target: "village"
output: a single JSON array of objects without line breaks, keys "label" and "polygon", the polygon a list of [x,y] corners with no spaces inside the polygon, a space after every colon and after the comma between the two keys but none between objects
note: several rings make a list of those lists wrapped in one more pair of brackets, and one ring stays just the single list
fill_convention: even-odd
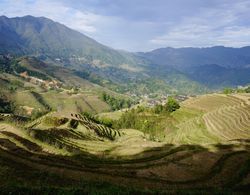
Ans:
[{"label": "village", "polygon": [[179,102],[181,102],[191,97],[192,96],[182,95],[177,95],[170,94],[166,95],[162,95],[159,97],[150,97],[150,95],[144,95],[140,96],[139,104],[143,105],[147,107],[153,107],[157,105],[165,105],[167,103],[168,97],[174,97],[174,99],[175,99]]}]

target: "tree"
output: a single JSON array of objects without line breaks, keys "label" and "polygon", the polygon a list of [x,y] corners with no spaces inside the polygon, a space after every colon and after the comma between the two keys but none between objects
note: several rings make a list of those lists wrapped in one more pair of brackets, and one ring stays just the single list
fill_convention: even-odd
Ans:
[{"label": "tree", "polygon": [[224,88],[223,93],[225,94],[229,94],[233,93],[233,89],[229,88]]},{"label": "tree", "polygon": [[245,90],[246,93],[250,93],[250,86],[248,86]]},{"label": "tree", "polygon": [[180,108],[180,105],[179,104],[174,98],[170,97],[169,96],[168,101],[166,104],[166,108],[168,112],[172,112],[175,111]]},{"label": "tree", "polygon": [[119,98],[116,98],[112,96],[107,94],[104,92],[103,94],[102,92],[101,98],[102,100],[108,104],[109,104],[113,111],[116,110],[118,110],[124,108],[130,107],[132,104],[133,103],[132,100]]},{"label": "tree", "polygon": [[107,94],[106,93],[102,93],[102,100],[106,102],[107,100]]}]

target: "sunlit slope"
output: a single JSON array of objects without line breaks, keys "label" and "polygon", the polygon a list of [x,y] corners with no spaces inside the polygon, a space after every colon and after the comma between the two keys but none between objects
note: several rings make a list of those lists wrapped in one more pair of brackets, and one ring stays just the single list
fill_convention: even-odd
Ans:
[{"label": "sunlit slope", "polygon": [[[0,73],[0,95],[13,104],[13,112],[18,115],[26,116],[30,117],[33,113],[45,113],[49,111],[70,112],[80,113],[85,112],[95,113],[106,112],[111,110],[110,106],[99,98],[101,89],[101,87],[94,87],[85,85],[80,91],[77,91],[68,86],[63,86],[59,88],[47,88],[42,85],[38,84],[33,81],[26,80],[18,76],[5,73]],[[79,80],[75,81],[80,84],[82,82]]]},{"label": "sunlit slope", "polygon": [[[29,152],[42,153],[47,153],[57,155],[75,156],[80,155],[83,159],[92,157],[97,158],[91,155],[97,155],[103,158],[111,158],[124,157],[128,159],[152,147],[159,147],[164,145],[164,143],[159,143],[146,140],[142,132],[133,129],[119,130],[113,129],[93,121],[82,115],[73,113],[66,113],[63,115],[57,112],[51,112],[27,124],[21,128],[11,125],[7,122],[0,122],[0,138],[2,141],[0,145],[1,148],[9,149],[7,142],[13,142],[18,147]],[[14,117],[11,115],[0,115],[0,117]],[[147,155],[155,155],[154,152]],[[39,151],[35,149],[39,147]]]},{"label": "sunlit slope", "polygon": [[243,100],[232,95],[214,94],[208,94],[206,95],[199,96],[186,100],[183,104],[183,106],[189,108],[194,108],[194,109],[206,112],[215,110],[216,109],[223,106],[230,106],[240,104],[245,102]]},{"label": "sunlit slope", "polygon": [[[191,189],[229,189],[245,188],[249,186],[250,162],[249,123],[249,96],[244,94],[238,95],[222,95],[214,94],[194,98],[182,103],[181,109],[171,114],[173,123],[166,128],[165,140],[161,142],[150,141],[147,135],[137,130],[129,129],[113,129],[97,123],[82,115],[70,111],[51,112],[31,122],[25,123],[25,127],[19,124],[14,126],[14,116],[2,116],[6,120],[0,122],[0,175],[7,178],[0,181],[1,186],[12,186],[14,181],[20,186],[37,187],[42,185],[48,187],[79,188],[79,181],[93,181],[98,182],[102,180],[117,185],[129,186],[142,189],[163,190],[171,190],[182,189],[186,192]],[[15,173],[7,177],[8,173]],[[42,172],[47,176],[40,176]],[[18,173],[18,180],[15,179]],[[62,183],[62,179],[67,182]]]},{"label": "sunlit slope", "polygon": [[249,101],[250,97],[246,94],[227,95],[219,94],[211,94],[207,95],[204,95],[188,99],[181,104],[181,108],[172,114],[172,121],[171,125],[166,124],[166,132],[165,141],[169,143],[180,144],[204,144],[206,145],[219,143],[237,139],[250,139],[250,105]]},{"label": "sunlit slope", "polygon": [[[249,144],[244,142],[240,144],[230,145],[216,144],[210,150],[200,145],[191,144],[173,145],[175,144],[153,142],[145,139],[141,132],[134,130],[120,130],[120,136],[115,137],[113,141],[104,136],[100,136],[92,129],[87,127],[94,124],[90,121],[80,124],[79,116],[72,115],[72,117],[56,119],[43,117],[37,120],[25,129],[16,127],[6,123],[0,122],[0,172],[1,176],[6,176],[9,172],[18,174],[18,181],[15,174],[11,174],[4,180],[0,180],[2,186],[13,185],[13,182],[24,187],[28,185],[30,189],[42,185],[48,187],[80,188],[78,181],[98,181],[102,180],[113,184],[126,186],[137,187],[141,189],[161,190],[172,189],[170,190],[181,189],[204,188],[205,185],[210,188],[231,187],[249,185],[247,177],[249,170]],[[77,127],[70,121],[79,121]],[[99,126],[98,130],[102,131],[104,127]],[[47,176],[40,176],[42,172]],[[60,182],[63,180],[69,182]],[[26,176],[28,173],[28,180]]]},{"label": "sunlit slope", "polygon": [[177,128],[168,135],[167,140],[174,143],[193,143],[206,144],[222,142],[231,140],[236,139],[250,139],[250,106],[249,101],[250,97],[246,94],[229,95],[215,94],[211,94],[192,98],[182,103],[182,108],[174,113],[173,112],[173,116],[177,121],[175,127]]},{"label": "sunlit slope", "polygon": [[203,118],[210,133],[215,135],[219,137],[224,140],[245,139],[249,139],[250,137],[250,105],[248,101],[244,101],[243,99],[238,99],[238,101],[236,104],[235,102],[230,105],[224,106],[222,106],[210,112],[206,113],[203,117]]},{"label": "sunlit slope", "polygon": [[93,94],[85,94],[81,93],[75,94],[71,94],[64,91],[63,92],[51,91],[39,93],[27,90],[25,91],[21,91],[16,93],[14,97],[15,102],[18,109],[23,109],[27,110],[28,107],[30,110],[34,110],[43,111],[50,110],[57,111],[62,113],[67,112],[71,112],[80,113],[85,112],[98,113],[103,111],[107,111],[111,108],[106,103],[99,99],[97,95]]}]

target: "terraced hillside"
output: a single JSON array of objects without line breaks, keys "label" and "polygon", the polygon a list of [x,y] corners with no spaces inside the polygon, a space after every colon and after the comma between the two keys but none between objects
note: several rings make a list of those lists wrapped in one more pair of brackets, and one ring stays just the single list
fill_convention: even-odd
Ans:
[{"label": "terraced hillside", "polygon": [[[220,192],[247,191],[250,185],[250,143],[249,96],[244,94],[227,96],[223,95],[213,94],[190,99],[183,103],[181,109],[172,114],[174,121],[172,129],[166,128],[166,139],[160,143],[148,140],[147,135],[137,130],[127,129],[116,130],[97,123],[81,115],[69,112],[52,112],[30,123],[15,125],[9,123],[7,119],[0,123],[0,176],[6,180],[0,180],[0,186],[7,191],[13,186],[24,191],[28,185],[30,190],[43,189],[62,189],[66,192],[75,192],[79,190],[83,192],[90,192],[92,188],[99,189],[98,193],[103,192],[110,193],[153,192],[194,192],[198,193],[220,191]],[[7,118],[12,116],[2,116]]]},{"label": "terraced hillside", "polygon": [[173,126],[176,127],[169,130],[168,128],[167,132],[166,141],[177,144],[213,144],[230,141],[234,139],[250,139],[250,112],[249,95],[245,94],[235,95],[209,94],[211,95],[205,95],[194,98],[189,99],[182,103],[181,109],[177,111],[172,115],[175,121]]},{"label": "terraced hillside", "polygon": [[220,95],[216,94],[218,95],[214,95],[203,97],[193,102],[187,104],[187,106],[193,107],[193,106],[197,108],[202,110],[207,111],[202,117],[205,123],[207,129],[210,134],[217,137],[221,140],[225,141],[229,141],[235,139],[250,139],[250,103],[249,105],[250,96],[246,94],[240,95]]},{"label": "terraced hillside", "polygon": [[208,114],[204,115],[204,119],[208,128],[209,131],[214,134],[226,140],[238,139],[249,138],[250,122],[250,106],[243,103],[239,105],[223,107],[214,111],[208,113]]},{"label": "terraced hillside", "polygon": [[98,113],[111,110],[110,106],[99,98],[100,90],[93,87],[91,91],[86,87],[81,89],[80,91],[74,90],[74,88],[65,88],[63,87],[58,89],[56,88],[47,89],[38,84],[30,82],[29,81],[17,76],[5,73],[2,74],[0,74],[0,96],[4,96],[9,101],[14,103],[15,107],[13,111],[15,114],[28,116],[32,115],[32,112],[39,112],[44,113],[50,111],[57,111],[62,113],[67,112],[81,113],[83,112]]}]

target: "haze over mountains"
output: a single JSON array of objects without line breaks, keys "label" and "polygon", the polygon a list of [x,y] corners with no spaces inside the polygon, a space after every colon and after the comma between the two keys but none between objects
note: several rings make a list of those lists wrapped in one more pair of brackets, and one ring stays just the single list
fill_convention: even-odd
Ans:
[{"label": "haze over mountains", "polygon": [[250,47],[234,48],[220,46],[204,48],[163,48],[154,50],[150,52],[143,53],[143,51],[137,54],[157,64],[164,66],[168,66],[173,67],[184,73],[194,80],[195,80],[207,86],[215,88],[221,86],[233,86],[238,85],[245,84],[249,83],[250,73]]},{"label": "haze over mountains", "polygon": [[170,48],[171,47],[157,49],[150,52],[142,53],[142,52],[138,54],[144,57],[153,61],[158,64],[165,65],[173,66],[179,69],[183,69],[195,66],[199,66],[207,64],[217,64],[223,67],[230,68],[241,68],[246,67],[250,65],[250,46],[246,47],[238,48],[233,48],[221,46],[214,46],[216,47],[200,48]]},{"label": "haze over mountains", "polygon": [[[229,86],[245,85],[250,83],[250,47],[236,48],[229,48],[221,46],[206,48],[163,48],[147,52],[130,53],[116,50],[103,45],[92,39],[63,25],[46,18],[29,16],[12,18],[0,16],[0,53],[16,55],[20,56],[25,55],[30,55],[35,56],[41,60],[52,61],[79,71],[88,70],[100,76],[109,78],[112,82],[129,83],[135,82],[134,78],[137,78],[136,82],[138,85],[138,79],[144,81],[148,79],[157,80],[157,84],[162,81],[167,86],[175,89],[179,89],[179,92],[200,92],[201,88],[217,89],[222,87]],[[187,91],[181,89],[191,88],[193,90]]]}]

